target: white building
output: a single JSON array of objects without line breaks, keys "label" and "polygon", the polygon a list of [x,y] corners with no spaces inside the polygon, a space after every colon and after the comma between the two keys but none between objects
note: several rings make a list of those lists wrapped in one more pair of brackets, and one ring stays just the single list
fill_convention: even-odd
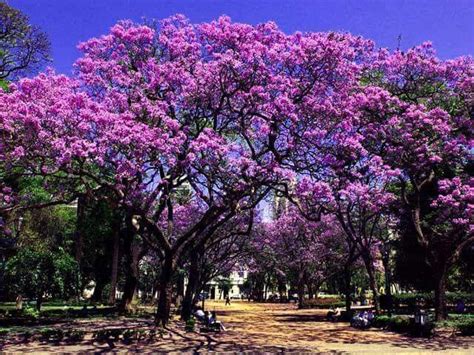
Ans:
[{"label": "white building", "polygon": [[[243,267],[238,267],[237,269],[231,272],[227,279],[230,281],[229,290],[228,294],[231,299],[240,299],[244,297],[243,288],[244,284],[247,279],[248,275],[248,270]],[[206,288],[209,294],[208,295],[210,299],[224,299],[227,295],[224,290],[220,289],[219,285],[223,285],[219,278],[211,280],[208,284]]]}]

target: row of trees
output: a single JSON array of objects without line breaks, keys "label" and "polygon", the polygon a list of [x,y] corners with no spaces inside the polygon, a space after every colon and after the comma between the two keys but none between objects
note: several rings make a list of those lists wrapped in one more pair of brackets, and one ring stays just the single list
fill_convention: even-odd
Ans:
[{"label": "row of trees", "polygon": [[[230,253],[239,254],[241,237],[252,233],[276,236],[267,243],[291,246],[296,253],[277,256],[291,259],[293,271],[318,283],[328,277],[325,268],[334,263],[348,265],[360,257],[366,269],[373,294],[377,296],[373,248],[389,238],[391,231],[411,237],[436,279],[436,309],[438,319],[445,317],[446,275],[463,250],[474,241],[472,233],[473,181],[471,176],[474,67],[472,58],[439,61],[429,43],[403,52],[377,49],[371,41],[348,34],[330,33],[283,34],[272,22],[254,26],[231,22],[227,17],[195,26],[182,16],[175,16],[155,24],[136,24],[126,21],[115,25],[108,34],[78,45],[84,56],[77,60],[72,78],[49,71],[13,84],[0,94],[0,214],[7,228],[23,211],[78,201],[77,260],[82,259],[86,223],[81,222],[83,211],[92,204],[105,204],[112,213],[107,219],[115,233],[114,246],[124,242],[132,266],[147,253],[159,269],[157,322],[168,323],[174,279],[181,264],[189,263],[189,279],[204,280],[213,263],[200,265],[207,250],[218,260],[220,249],[228,247]],[[286,197],[293,206],[269,228],[262,227],[258,206],[271,194]],[[27,189],[33,183],[42,187],[41,197]],[[198,288],[192,288],[185,304],[187,309]],[[112,252],[112,266],[117,265],[118,253]],[[137,276],[135,266],[127,274]]]}]

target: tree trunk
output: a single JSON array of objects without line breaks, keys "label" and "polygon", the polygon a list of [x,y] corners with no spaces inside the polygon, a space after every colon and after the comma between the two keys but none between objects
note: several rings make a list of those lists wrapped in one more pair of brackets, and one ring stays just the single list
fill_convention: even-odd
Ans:
[{"label": "tree trunk", "polygon": [[377,286],[375,271],[373,264],[373,261],[371,257],[366,255],[363,258],[369,278],[369,286],[373,294],[373,304],[375,309],[375,313],[378,314],[380,313],[379,298],[379,294]]},{"label": "tree trunk", "polygon": [[304,295],[305,285],[304,281],[303,272],[300,272],[298,276],[297,292],[298,294],[298,307],[301,308],[304,306]]},{"label": "tree trunk", "polygon": [[286,292],[287,292],[286,288],[286,284],[283,278],[278,278],[278,289],[280,298],[280,302],[283,302],[283,300],[286,296],[287,298]]},{"label": "tree trunk", "polygon": [[186,289],[182,305],[181,316],[182,320],[188,320],[192,314],[192,310],[194,298],[198,284],[199,276],[198,253],[191,253],[191,258],[188,283]]},{"label": "tree trunk", "polygon": [[351,295],[352,291],[351,286],[351,279],[352,273],[349,265],[346,264],[344,268],[344,282],[345,302],[345,308],[348,314],[351,310]]},{"label": "tree trunk", "polygon": [[174,271],[174,260],[170,255],[166,255],[161,270],[159,290],[159,295],[157,311],[155,320],[157,324],[161,324],[161,325],[165,326],[169,323],[170,314],[172,291],[172,278]]},{"label": "tree trunk", "polygon": [[307,283],[308,295],[308,299],[312,300],[314,297],[314,292],[313,285],[311,283]]},{"label": "tree trunk", "polygon": [[118,276],[119,261],[120,241],[120,220],[116,220],[113,224],[113,251],[112,256],[111,275],[110,292],[108,302],[110,304],[115,304],[116,298],[116,292]]},{"label": "tree trunk", "polygon": [[446,293],[446,275],[447,277],[446,267],[443,267],[435,276],[436,283],[435,292],[435,317],[437,321],[445,320],[447,317]]},{"label": "tree trunk", "polygon": [[134,234],[130,233],[126,239],[131,241],[127,243],[125,273],[125,279],[124,292],[120,306],[121,310],[129,312],[134,310],[133,302],[136,297],[137,293],[138,282],[139,276],[139,263],[141,259],[142,255],[142,247],[139,241],[136,239]]},{"label": "tree trunk", "polygon": [[79,270],[76,281],[78,291],[76,295],[76,300],[79,301],[81,296],[81,291],[82,287],[81,282],[82,261],[84,244],[85,233],[86,213],[86,195],[79,195],[77,202],[76,222],[76,226],[75,237],[76,238],[75,245],[75,259],[77,263]]},{"label": "tree trunk", "polygon": [[392,309],[392,307],[391,281],[390,266],[389,251],[385,251],[383,252],[382,253],[382,261],[384,269],[385,283],[385,293],[387,305],[387,312],[390,317]]},{"label": "tree trunk", "polygon": [[80,267],[83,254],[84,238],[84,229],[86,206],[86,199],[85,195],[80,195],[77,200],[76,229],[75,257],[76,261]]},{"label": "tree trunk", "polygon": [[94,281],[96,282],[93,294],[91,298],[92,301],[97,302],[101,302],[102,300],[103,293],[105,286],[105,282],[102,280],[98,279]]},{"label": "tree trunk", "polygon": [[43,300],[43,293],[41,293],[37,296],[36,303],[36,308],[38,312],[40,312]]}]

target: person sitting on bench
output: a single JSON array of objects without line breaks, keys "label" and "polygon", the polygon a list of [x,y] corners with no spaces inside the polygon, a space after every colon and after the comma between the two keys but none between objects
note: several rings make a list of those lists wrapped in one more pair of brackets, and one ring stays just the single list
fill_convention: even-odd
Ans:
[{"label": "person sitting on bench", "polygon": [[335,310],[334,307],[331,307],[327,314],[327,319],[330,321],[334,321],[334,322],[338,320],[341,315],[341,311],[338,306]]},{"label": "person sitting on bench", "polygon": [[209,320],[209,325],[213,327],[220,328],[218,329],[224,331],[226,330],[222,322],[218,321],[217,319],[216,312],[214,311],[212,311]]},{"label": "person sitting on bench", "polygon": [[200,308],[196,308],[198,309],[194,312],[194,315],[198,321],[202,323],[206,323],[206,315],[204,311]]}]

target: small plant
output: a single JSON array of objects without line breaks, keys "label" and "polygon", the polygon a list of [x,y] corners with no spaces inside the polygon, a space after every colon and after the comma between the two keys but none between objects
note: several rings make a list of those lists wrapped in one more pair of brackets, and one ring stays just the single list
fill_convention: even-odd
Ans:
[{"label": "small plant", "polygon": [[185,327],[185,331],[192,332],[190,331],[194,331],[195,327],[196,321],[194,317],[192,317],[186,321]]},{"label": "small plant", "polygon": [[148,331],[147,335],[147,339],[151,341],[155,339],[156,335],[156,330],[154,329],[152,329]]},{"label": "small plant", "polygon": [[408,332],[410,329],[410,320],[408,317],[396,316],[391,318],[389,323],[388,326],[389,329],[396,332]]},{"label": "small plant", "polygon": [[0,329],[0,338],[2,337],[6,337],[8,335],[9,331],[9,329]]},{"label": "small plant", "polygon": [[93,336],[94,339],[100,342],[105,342],[111,340],[118,341],[119,337],[123,333],[123,329],[104,329],[102,330],[96,331]]},{"label": "small plant", "polygon": [[386,329],[389,326],[391,319],[392,318],[386,315],[378,315],[380,316],[376,316],[372,324],[374,327]]},{"label": "small plant", "polygon": [[64,338],[64,333],[61,329],[45,328],[40,331],[41,339],[44,341],[60,341]]},{"label": "small plant", "polygon": [[467,318],[458,321],[455,326],[456,330],[460,332],[461,334],[466,336],[470,336],[474,335],[474,318]]},{"label": "small plant", "polygon": [[135,340],[137,340],[137,331],[133,329],[126,329],[123,333],[123,341],[126,343],[130,343]]},{"label": "small plant", "polygon": [[23,342],[27,342],[31,340],[34,334],[34,333],[28,330],[24,331],[21,335],[21,336],[23,340]]},{"label": "small plant", "polygon": [[22,312],[22,315],[26,317],[36,319],[40,316],[40,312],[35,308],[31,307],[25,307]]},{"label": "small plant", "polygon": [[70,330],[65,333],[65,337],[66,337],[68,341],[73,342],[79,342],[83,340],[85,335],[85,332],[81,330]]}]

